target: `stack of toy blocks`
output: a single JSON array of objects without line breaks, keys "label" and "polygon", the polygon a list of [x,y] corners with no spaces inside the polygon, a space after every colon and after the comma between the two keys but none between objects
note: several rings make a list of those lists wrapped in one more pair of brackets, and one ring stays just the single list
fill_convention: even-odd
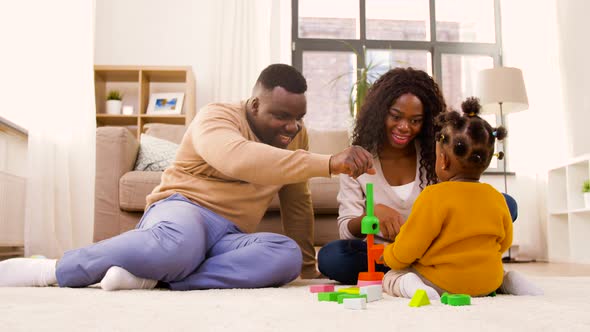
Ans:
[{"label": "stack of toy blocks", "polygon": [[374,214],[373,191],[373,183],[367,183],[366,192],[366,215],[361,222],[361,232],[367,235],[367,246],[368,268],[368,272],[360,272],[358,278],[358,287],[354,287],[342,288],[335,292],[333,285],[317,285],[309,287],[311,292],[318,292],[318,301],[331,301],[343,304],[346,308],[353,309],[366,309],[367,302],[372,302],[382,299],[382,281],[384,273],[375,271],[375,263],[383,264],[381,257],[384,249],[384,245],[374,245],[374,235],[380,232],[378,219]]},{"label": "stack of toy blocks", "polygon": [[382,290],[381,285],[374,285],[359,287],[350,287],[340,288],[335,291],[333,285],[314,285],[310,287],[310,292],[318,294],[318,301],[323,301],[336,302],[340,304],[344,304],[344,307],[348,309],[366,309],[366,303],[376,301],[382,299]]},{"label": "stack of toy blocks", "polygon": [[358,278],[358,286],[377,285],[381,285],[384,274],[381,272],[375,272],[375,264],[384,264],[381,258],[384,248],[384,244],[374,245],[374,235],[380,233],[379,220],[374,214],[373,185],[372,183],[366,183],[366,213],[361,222],[361,233],[367,235],[367,248],[368,268],[368,272],[360,272]]}]

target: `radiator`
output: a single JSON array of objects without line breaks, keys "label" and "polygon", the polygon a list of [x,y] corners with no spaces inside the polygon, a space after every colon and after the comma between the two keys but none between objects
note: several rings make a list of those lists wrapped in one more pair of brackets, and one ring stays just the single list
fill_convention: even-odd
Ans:
[{"label": "radiator", "polygon": [[25,198],[26,182],[24,178],[0,171],[0,247],[18,247],[23,246],[24,241]]}]

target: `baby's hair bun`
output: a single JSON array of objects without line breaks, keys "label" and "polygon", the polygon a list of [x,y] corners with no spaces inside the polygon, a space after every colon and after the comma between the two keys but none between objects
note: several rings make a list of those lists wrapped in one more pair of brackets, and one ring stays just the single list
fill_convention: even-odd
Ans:
[{"label": "baby's hair bun", "polygon": [[472,116],[479,115],[479,114],[481,110],[481,106],[479,103],[479,99],[475,97],[469,97],[461,104],[461,108],[464,114],[468,116]]},{"label": "baby's hair bun", "polygon": [[507,131],[505,127],[501,126],[495,128],[493,132],[495,137],[499,140],[503,140],[507,135]]}]

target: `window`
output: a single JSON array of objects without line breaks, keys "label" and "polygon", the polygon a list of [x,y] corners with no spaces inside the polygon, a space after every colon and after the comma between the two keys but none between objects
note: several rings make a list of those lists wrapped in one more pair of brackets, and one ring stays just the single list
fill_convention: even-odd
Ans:
[{"label": "window", "polygon": [[[475,78],[479,70],[501,65],[501,40],[500,35],[499,0],[292,0],[292,57],[293,65],[300,70],[308,80],[308,110],[305,121],[307,126],[322,129],[349,128],[352,118],[349,109],[349,98],[358,68],[372,63],[372,75],[376,78],[391,68],[411,66],[429,72],[440,85],[448,105],[457,111],[460,107],[460,102],[474,93]],[[494,158],[489,170],[494,171],[502,169],[502,162]],[[500,123],[499,115],[487,115],[486,119],[494,123]]]}]

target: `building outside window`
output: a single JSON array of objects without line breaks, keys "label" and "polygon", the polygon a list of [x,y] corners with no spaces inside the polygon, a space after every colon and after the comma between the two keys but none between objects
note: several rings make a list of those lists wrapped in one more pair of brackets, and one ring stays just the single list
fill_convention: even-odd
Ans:
[{"label": "building outside window", "polygon": [[[423,70],[432,75],[441,87],[447,103],[452,109],[459,110],[461,101],[475,93],[474,83],[479,70],[501,65],[501,50],[499,0],[292,0],[292,60],[295,67],[302,71],[308,82],[308,112],[305,120],[306,126],[326,130],[351,128],[352,116],[349,110],[349,98],[358,68],[371,64],[372,81],[393,67],[412,67]],[[497,170],[503,166],[494,158],[489,170]],[[492,126],[499,122],[495,115],[485,115]]]}]

